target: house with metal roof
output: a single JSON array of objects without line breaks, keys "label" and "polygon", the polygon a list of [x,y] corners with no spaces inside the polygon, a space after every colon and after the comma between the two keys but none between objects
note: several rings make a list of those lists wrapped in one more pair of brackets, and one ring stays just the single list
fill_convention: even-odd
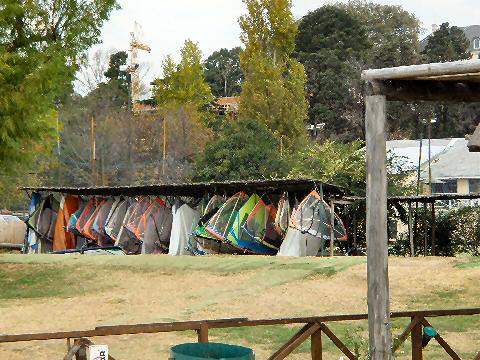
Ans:
[{"label": "house with metal roof", "polygon": [[[432,182],[432,194],[453,193],[466,194],[480,192],[480,153],[469,152],[467,145],[468,141],[463,138],[450,138],[446,139],[430,139],[430,163]],[[420,161],[420,180],[426,190],[429,180],[429,139],[424,139],[421,143],[420,140],[393,140],[387,142],[387,149],[396,159],[396,165],[404,171],[412,171],[412,180],[415,180],[417,175],[416,171]]]}]

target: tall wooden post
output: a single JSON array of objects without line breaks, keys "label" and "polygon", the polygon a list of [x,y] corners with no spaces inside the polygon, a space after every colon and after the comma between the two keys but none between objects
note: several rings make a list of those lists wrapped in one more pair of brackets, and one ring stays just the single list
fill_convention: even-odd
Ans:
[{"label": "tall wooden post", "polygon": [[366,207],[367,247],[368,308],[370,353],[372,360],[391,360],[391,338],[389,292],[388,270],[387,197],[386,150],[385,112],[386,108],[386,96],[375,95],[366,97],[365,101],[366,109],[365,115],[366,143],[367,187]]},{"label": "tall wooden post", "polygon": [[434,256],[436,255],[436,229],[436,219],[435,208],[435,204],[434,200],[431,204],[431,225],[430,223],[431,229],[431,234],[430,232],[431,240],[431,245],[432,249],[431,253],[433,257]]},{"label": "tall wooden post", "polygon": [[408,214],[408,229],[410,244],[410,253],[413,258],[415,255],[414,243],[413,230],[413,215],[412,204],[410,201],[408,204],[409,211]]},{"label": "tall wooden post", "polygon": [[356,211],[353,215],[353,245],[356,249],[357,245],[357,216]]},{"label": "tall wooden post", "polygon": [[334,200],[331,200],[330,203],[330,256],[333,257],[334,255],[334,231],[335,213],[335,209]]}]

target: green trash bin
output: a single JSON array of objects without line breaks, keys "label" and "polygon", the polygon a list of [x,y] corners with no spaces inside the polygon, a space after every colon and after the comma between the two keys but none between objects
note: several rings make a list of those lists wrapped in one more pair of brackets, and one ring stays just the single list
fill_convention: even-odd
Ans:
[{"label": "green trash bin", "polygon": [[254,350],[241,346],[219,343],[185,343],[171,347],[170,360],[201,360],[205,359],[238,360],[255,360]]}]

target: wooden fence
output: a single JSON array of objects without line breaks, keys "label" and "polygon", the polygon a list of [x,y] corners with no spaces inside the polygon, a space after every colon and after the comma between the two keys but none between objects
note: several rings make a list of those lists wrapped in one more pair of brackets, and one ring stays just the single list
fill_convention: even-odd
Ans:
[{"label": "wooden fence", "polygon": [[[339,350],[350,360],[357,360],[353,352],[333,332],[327,324],[333,322],[367,320],[368,314],[351,314],[349,315],[333,315],[313,317],[303,317],[251,320],[247,318],[239,318],[193,321],[124,325],[100,326],[90,330],[20,334],[0,335],[0,343],[61,339],[66,339],[68,350],[65,360],[72,359],[76,354],[78,359],[84,358],[84,348],[92,343],[88,338],[93,337],[135,334],[187,331],[196,331],[198,335],[198,342],[209,342],[209,329],[296,324],[304,324],[304,326],[273,354],[267,360],[280,360],[285,358],[309,338],[311,339],[311,360],[321,360],[323,355],[322,336],[328,337]],[[409,318],[410,322],[403,332],[395,339],[392,350],[394,354],[410,335],[412,346],[412,360],[423,360],[422,350],[424,344],[423,327],[431,326],[427,318],[453,316],[480,315],[480,308],[468,308],[466,309],[436,310],[393,312],[390,318]],[[462,359],[438,332],[434,338],[445,351],[449,358],[456,360]],[[480,360],[480,351],[479,351],[473,360]],[[70,341],[74,339],[73,347]],[[108,359],[115,360],[110,355]]]}]

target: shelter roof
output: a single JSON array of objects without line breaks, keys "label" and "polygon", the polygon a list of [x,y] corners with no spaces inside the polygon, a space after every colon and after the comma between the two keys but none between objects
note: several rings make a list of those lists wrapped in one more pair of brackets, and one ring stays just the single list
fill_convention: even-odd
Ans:
[{"label": "shelter roof", "polygon": [[403,80],[426,80],[457,81],[464,80],[480,82],[480,60],[476,59],[452,62],[424,64],[394,67],[389,68],[364,70],[362,73],[362,79],[368,81]]},{"label": "shelter roof", "polygon": [[365,96],[371,96],[380,95],[385,96],[388,101],[414,101],[418,100],[433,101],[447,101],[480,102],[480,59],[468,60],[444,63],[438,63],[404,66],[389,68],[364,70],[361,75],[365,83]]},{"label": "shelter roof", "polygon": [[[460,200],[467,200],[480,199],[480,193],[461,194],[455,193],[450,193],[446,194],[441,194],[410,196],[388,196],[388,203],[394,204],[397,203],[411,203],[415,202],[422,203],[431,203],[437,201]],[[366,197],[352,196],[348,196],[343,199],[349,201],[365,201]]]},{"label": "shelter roof", "polygon": [[205,194],[225,194],[230,195],[239,191],[273,194],[282,194],[283,192],[296,193],[300,196],[304,195],[314,189],[322,187],[325,195],[328,197],[342,197],[345,193],[345,188],[311,179],[276,179],[272,180],[263,180],[241,181],[198,183],[140,185],[136,186],[118,186],[112,187],[108,186],[98,187],[23,187],[19,190],[59,193],[81,195],[127,196],[148,195],[187,196],[202,196]]}]

